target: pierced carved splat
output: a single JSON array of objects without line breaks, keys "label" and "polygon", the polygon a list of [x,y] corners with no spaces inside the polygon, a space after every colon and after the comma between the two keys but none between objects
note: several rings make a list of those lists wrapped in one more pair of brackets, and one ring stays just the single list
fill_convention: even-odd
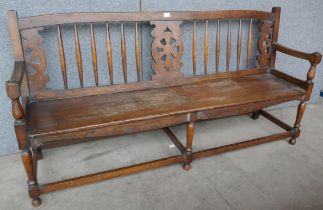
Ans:
[{"label": "pierced carved splat", "polygon": [[150,24],[155,26],[151,33],[152,37],[155,37],[151,47],[151,51],[154,62],[152,66],[154,73],[152,80],[169,80],[184,77],[184,74],[180,70],[182,66],[181,59],[184,49],[182,37],[183,33],[180,25],[183,21],[151,21]]},{"label": "pierced carved splat", "polygon": [[270,49],[272,41],[272,22],[268,21],[262,21],[260,28],[261,35],[260,36],[258,42],[258,48],[259,54],[257,57],[259,67],[260,66],[267,66],[269,65],[270,53]]},{"label": "pierced carved splat", "polygon": [[46,88],[46,85],[50,78],[45,74],[45,72],[47,65],[47,58],[45,52],[41,49],[41,45],[43,40],[39,33],[44,28],[35,28],[23,30],[21,33],[22,39],[23,48],[25,53],[25,61],[27,69],[27,73],[29,82],[29,87],[31,92],[36,92]]}]

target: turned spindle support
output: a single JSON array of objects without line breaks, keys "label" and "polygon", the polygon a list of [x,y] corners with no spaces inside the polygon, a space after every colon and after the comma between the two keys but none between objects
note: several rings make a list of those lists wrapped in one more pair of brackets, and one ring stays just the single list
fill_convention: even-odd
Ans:
[{"label": "turned spindle support", "polygon": [[186,133],[186,145],[185,158],[184,162],[183,169],[187,171],[191,169],[191,167],[190,163],[191,163],[193,158],[192,155],[192,143],[195,130],[195,122],[189,122],[187,126]]}]

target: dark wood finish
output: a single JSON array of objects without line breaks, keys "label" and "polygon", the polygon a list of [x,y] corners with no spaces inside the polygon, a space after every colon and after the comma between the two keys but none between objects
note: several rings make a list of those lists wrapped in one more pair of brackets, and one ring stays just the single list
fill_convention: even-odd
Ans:
[{"label": "dark wood finish", "polygon": [[[40,186],[40,193],[46,193],[64,189],[78,186],[92,183],[109,179],[116,177],[127,175],[140,172],[147,170],[183,162],[184,160],[184,156],[179,155],[148,162],[125,167],[108,171],[101,172],[84,176],[64,180],[46,184]],[[199,151],[192,154],[193,159],[200,159],[230,151],[237,150],[265,143],[279,140],[287,138],[295,134],[295,130],[282,133],[276,134],[260,138],[250,140],[228,145],[205,150]]]},{"label": "dark wood finish", "polygon": [[[25,63],[27,67],[35,70],[35,73],[31,73],[27,71],[28,81],[30,92],[37,92],[46,89],[46,85],[49,80],[49,78],[45,73],[47,66],[47,57],[44,51],[40,47],[43,41],[43,39],[38,32],[43,30],[43,28],[34,28],[32,29],[25,30],[21,32],[23,48],[25,52],[24,55]],[[27,49],[31,50],[27,53]]]},{"label": "dark wood finish", "polygon": [[106,26],[106,42],[107,56],[107,60],[109,72],[110,84],[111,86],[113,83],[113,69],[112,52],[110,36],[109,28],[109,24],[107,21]]},{"label": "dark wood finish", "polygon": [[91,23],[90,26],[90,32],[91,46],[91,50],[92,60],[94,76],[96,86],[100,85],[99,84],[98,67],[97,55],[96,46],[95,38],[94,34],[93,23]]},{"label": "dark wood finish", "polygon": [[68,87],[67,77],[66,64],[64,48],[62,37],[60,26],[59,24],[57,27],[58,46],[59,48],[60,64],[62,73],[64,84],[64,88],[67,89]]},{"label": "dark wood finish", "polygon": [[197,54],[197,41],[196,26],[196,21],[194,21],[193,24],[193,31],[192,46],[192,58],[193,72],[193,76],[197,75],[196,74],[196,70]]},{"label": "dark wood finish", "polygon": [[320,63],[322,56],[321,54],[316,52],[312,53],[307,53],[296,50],[289,48],[277,43],[273,43],[273,48],[278,51],[285,54],[295,57],[300,58],[306,60],[308,60],[311,64],[315,64],[316,65]]},{"label": "dark wood finish", "polygon": [[[237,10],[190,12],[83,13],[53,14],[19,18],[14,10],[8,12],[9,31],[12,44],[15,63],[12,76],[6,84],[7,95],[12,100],[12,114],[15,121],[14,127],[28,181],[28,191],[35,207],[41,205],[40,194],[95,182],[177,163],[182,163],[185,170],[189,170],[193,160],[290,137],[289,144],[295,144],[300,134],[301,120],[312,91],[316,67],[321,61],[321,53],[306,53],[288,48],[277,43],[280,17],[280,8],[273,8],[271,12],[265,12],[249,10]],[[41,148],[49,148],[126,134],[152,130],[161,128],[180,151],[179,155],[88,175],[41,185],[37,184],[37,162],[41,157]],[[193,151],[193,137],[198,121],[200,121],[250,113],[255,120],[261,115],[286,131],[285,132],[200,151]],[[43,28],[53,25],[57,28],[57,38],[61,71],[64,83],[64,90],[49,90],[45,87],[50,78],[46,74],[48,57],[41,48],[43,40],[40,32]],[[63,24],[74,28],[75,55],[81,88],[69,89],[65,55],[61,29]],[[79,34],[77,26],[81,23],[87,23],[90,27],[90,46],[95,83],[94,87],[83,87],[83,68]],[[153,72],[152,80],[144,81],[141,74],[141,37],[139,25],[147,21],[154,27],[151,33],[153,40],[151,51],[153,62],[152,68]],[[304,80],[296,78],[275,69],[276,51],[309,61],[311,66]],[[98,71],[98,54],[95,37],[95,23],[106,23],[106,49],[107,69],[109,76],[109,85],[102,86]],[[109,24],[115,22],[120,25],[121,59],[124,84],[114,84],[112,40],[110,38]],[[193,76],[185,77],[181,71],[184,46],[181,24],[185,21],[193,22],[192,27],[192,66]],[[300,101],[294,125],[290,126],[262,109],[293,100]],[[215,64],[216,74],[211,74],[208,70],[209,46],[209,21],[217,21],[215,50]],[[203,51],[204,75],[196,75],[198,59],[197,30],[197,21],[205,21]],[[220,21],[227,22],[226,72],[220,72]],[[242,23],[244,19],[250,20],[249,24],[247,50],[247,69],[240,70],[242,43]],[[232,28],[231,20],[239,20],[238,28],[236,60],[236,71],[230,69]],[[135,83],[127,83],[127,56],[135,56],[137,76]],[[124,23],[134,26],[134,49],[127,53]],[[169,127],[186,123],[186,147],[181,143]],[[260,30],[257,44],[258,54],[252,52],[253,46],[253,30]],[[250,60],[257,55],[258,67],[250,69]],[[253,25],[254,20],[260,20],[260,27]]]},{"label": "dark wood finish", "polygon": [[268,136],[263,137],[250,140],[232,144],[227,145],[215,148],[200,151],[193,153],[193,159],[198,159],[205,158],[211,156],[220,154],[225,152],[237,150],[245,148],[252,146],[255,146],[261,144],[279,140],[287,138],[297,134],[297,132],[292,130],[293,131],[288,131],[281,133],[275,134]]},{"label": "dark wood finish", "polygon": [[24,57],[22,45],[21,40],[21,34],[20,36],[18,21],[17,12],[12,10],[9,10],[7,13],[8,25],[10,26],[9,29],[11,43],[13,51],[13,56],[15,61],[24,61]]},{"label": "dark wood finish", "polygon": [[165,158],[144,163],[137,164],[112,170],[97,173],[79,177],[68,179],[61,181],[45,184],[40,186],[40,193],[46,193],[73,187],[93,183],[109,179],[116,177],[127,175],[144,171],[165,166],[172,164],[183,162],[184,157],[180,155],[176,156]]},{"label": "dark wood finish", "polygon": [[227,38],[226,56],[226,70],[228,73],[230,66],[231,50],[231,19],[229,19],[228,23]]},{"label": "dark wood finish", "polygon": [[174,133],[173,133],[169,127],[167,127],[163,128],[163,129],[167,135],[178,149],[183,155],[186,151],[185,147],[183,145],[178,139]]},{"label": "dark wood finish", "polygon": [[219,71],[220,54],[220,20],[217,20],[217,29],[216,44],[216,73],[220,72]]},{"label": "dark wood finish", "polygon": [[80,22],[80,23],[97,22],[102,22],[137,21],[158,21],[167,20],[171,21],[188,20],[222,19],[239,18],[243,19],[248,18],[268,20],[272,20],[274,16],[272,12],[267,12],[251,10],[224,10],[220,11],[200,11],[168,12],[170,17],[165,17],[163,12],[140,12],[118,13],[88,13],[84,12],[78,13],[52,14],[42,15],[29,17],[19,18],[19,29],[25,29],[43,26]]},{"label": "dark wood finish", "polygon": [[204,74],[206,75],[208,74],[207,70],[208,72],[208,57],[209,41],[208,25],[208,20],[206,20],[205,23],[205,27],[204,42]]},{"label": "dark wood finish", "polygon": [[238,37],[237,38],[237,57],[236,62],[237,62],[236,66],[237,65],[236,69],[239,70],[240,70],[240,64],[241,52],[242,36],[242,21],[243,20],[239,19]]},{"label": "dark wood finish", "polygon": [[264,110],[260,110],[258,113],[260,114],[280,127],[287,131],[293,130],[291,129],[293,128],[282,121],[265,111]]},{"label": "dark wood finish", "polygon": [[82,58],[80,45],[78,31],[77,24],[74,24],[74,33],[75,49],[76,59],[77,63],[79,79],[81,88],[83,88],[83,69]]},{"label": "dark wood finish", "polygon": [[[297,110],[297,114],[293,129],[293,130],[300,131],[300,126],[301,120],[305,111],[306,105],[306,101],[302,101],[299,105]],[[290,144],[292,145],[296,144],[296,137],[297,139],[298,135],[293,135],[289,141]]]},{"label": "dark wood finish", "polygon": [[153,80],[172,80],[184,77],[184,74],[180,70],[182,66],[181,59],[184,49],[182,37],[183,33],[180,26],[182,23],[182,21],[151,21],[150,24],[155,26],[151,33],[154,40],[151,46],[151,52],[154,62],[152,66],[154,73],[152,77]]},{"label": "dark wood finish", "polygon": [[112,86],[106,86],[75,89],[61,90],[49,90],[43,91],[33,95],[32,97],[34,101],[40,101],[53,100],[68,98],[88,96],[94,95],[109,94],[114,93],[131,91],[138,90],[151,89],[171,86],[175,86],[194,83],[204,82],[215,79],[215,80],[227,78],[235,78],[243,76],[267,73],[267,69],[263,68],[256,68],[254,69],[243,70],[238,72],[221,72],[217,74],[212,74],[204,76],[200,75],[193,77],[180,78],[176,80],[166,81],[145,81],[138,83],[120,84],[116,84]]},{"label": "dark wood finish", "polygon": [[[278,37],[279,29],[280,20],[281,8],[279,7],[275,7],[271,9],[274,16],[273,27],[272,38],[272,42],[274,43],[278,41]],[[276,51],[273,47],[271,50],[270,60],[270,64],[271,68],[275,68],[276,55]]]},{"label": "dark wood finish", "polygon": [[140,37],[141,36],[139,31],[138,28],[138,22],[136,22],[135,25],[135,47],[136,59],[137,75],[137,79],[139,83],[141,80],[141,52],[140,48],[141,44]]},{"label": "dark wood finish", "polygon": [[192,153],[192,148],[193,138],[195,130],[195,123],[196,122],[192,121],[187,124],[186,135],[186,139],[185,158],[184,162],[183,169],[187,171],[191,169],[191,165],[190,164],[193,158]]},{"label": "dark wood finish", "polygon": [[253,19],[250,19],[249,27],[248,38],[247,54],[247,66],[249,69],[250,65],[250,61],[252,54],[252,45],[253,47],[252,39],[253,41],[252,33]]},{"label": "dark wood finish", "polygon": [[258,41],[258,48],[259,54],[257,57],[258,65],[262,67],[266,67],[269,65],[270,57],[270,53],[269,55],[271,45],[272,43],[272,33],[271,22],[269,21],[262,21],[260,28],[260,32],[261,34]]},{"label": "dark wood finish", "polygon": [[39,206],[41,203],[41,201],[39,197],[40,193],[38,188],[39,188],[37,181],[36,175],[34,173],[34,169],[32,153],[31,154],[30,150],[23,150],[21,154],[21,158],[27,175],[28,180],[27,180],[29,195],[32,199],[32,205],[35,207]]},{"label": "dark wood finish", "polygon": [[305,90],[307,90],[308,86],[308,83],[307,82],[302,80],[289,75],[285,73],[275,69],[271,69],[271,73],[277,77],[278,77],[289,82],[294,84],[304,89]]},{"label": "dark wood finish", "polygon": [[121,22],[121,49],[122,63],[123,71],[124,83],[127,83],[127,64],[126,49],[126,45],[124,29],[124,24],[125,23]]}]

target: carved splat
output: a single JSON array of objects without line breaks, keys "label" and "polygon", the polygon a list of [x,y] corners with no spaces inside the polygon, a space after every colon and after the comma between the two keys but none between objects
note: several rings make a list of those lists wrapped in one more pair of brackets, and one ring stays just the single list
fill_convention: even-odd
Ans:
[{"label": "carved splat", "polygon": [[46,85],[50,78],[45,74],[45,72],[47,65],[47,58],[45,52],[41,49],[41,45],[43,40],[39,33],[44,28],[34,28],[30,29],[26,29],[21,32],[22,40],[23,47],[25,55],[25,60],[27,69],[27,73],[29,82],[29,87],[31,92],[36,92],[46,88]]},{"label": "carved splat", "polygon": [[258,42],[258,48],[259,54],[257,57],[259,67],[260,66],[267,66],[269,65],[270,53],[270,49],[272,41],[272,22],[268,21],[262,21],[260,28],[260,34],[261,32]]},{"label": "carved splat", "polygon": [[151,51],[154,62],[152,66],[154,73],[152,80],[169,80],[182,77],[185,75],[179,71],[182,66],[181,59],[184,49],[182,37],[183,33],[180,25],[183,21],[151,21],[150,24],[155,26],[151,33],[152,37],[155,37],[151,47]]}]

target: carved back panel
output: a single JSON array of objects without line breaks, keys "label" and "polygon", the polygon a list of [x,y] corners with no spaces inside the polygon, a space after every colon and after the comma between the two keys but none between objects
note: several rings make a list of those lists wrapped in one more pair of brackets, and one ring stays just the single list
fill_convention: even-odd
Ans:
[{"label": "carved back panel", "polygon": [[151,46],[151,52],[154,63],[153,62],[152,67],[154,74],[152,77],[153,80],[170,80],[183,77],[185,75],[181,72],[180,72],[182,65],[181,59],[183,54],[184,48],[182,37],[183,33],[181,27],[182,21],[152,21],[149,23],[156,26],[151,32],[151,34],[154,39]]},{"label": "carved back panel", "polygon": [[269,66],[270,60],[270,55],[271,51],[270,50],[272,43],[272,36],[273,28],[272,30],[273,24],[271,21],[261,21],[261,24],[259,29],[260,33],[259,39],[258,42],[258,48],[259,54],[257,57],[258,65],[261,67]]},{"label": "carved back panel", "polygon": [[43,50],[42,51],[41,46],[43,39],[39,33],[44,28],[40,27],[39,28],[35,28],[24,30],[21,33],[23,50],[24,50],[25,61],[27,70],[27,74],[29,83],[29,88],[31,92],[35,92],[40,91],[46,89],[46,85],[49,80],[49,78],[45,73],[47,66],[47,57]]}]

